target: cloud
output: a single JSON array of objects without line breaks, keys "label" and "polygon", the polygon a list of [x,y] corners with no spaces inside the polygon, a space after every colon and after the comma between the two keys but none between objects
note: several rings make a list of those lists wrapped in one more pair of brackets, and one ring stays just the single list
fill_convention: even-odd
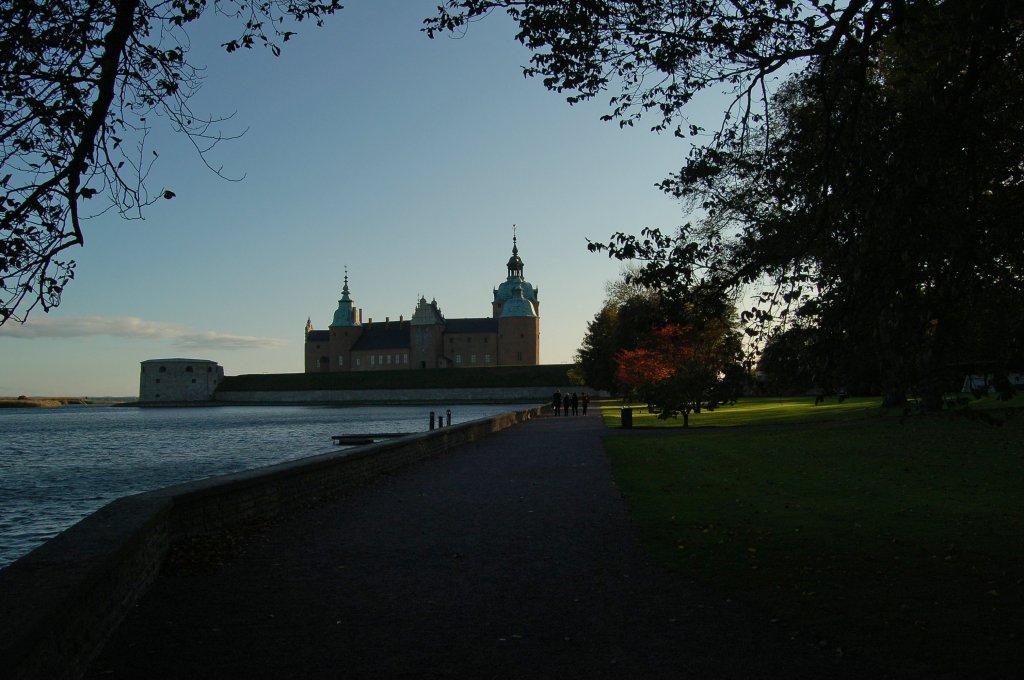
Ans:
[{"label": "cloud", "polygon": [[41,338],[77,338],[102,335],[133,339],[156,340],[166,340],[181,348],[190,349],[274,349],[286,346],[287,342],[277,338],[232,335],[209,331],[197,331],[182,325],[142,319],[137,317],[108,317],[96,316],[74,317],[42,317],[36,314],[24,324],[7,323],[0,327],[0,337],[36,339]]},{"label": "cloud", "polygon": [[190,349],[201,348],[236,349],[274,349],[283,347],[287,345],[286,341],[276,338],[252,336],[243,336],[223,334],[210,331],[203,332],[188,332],[177,337],[176,342],[179,346]]}]

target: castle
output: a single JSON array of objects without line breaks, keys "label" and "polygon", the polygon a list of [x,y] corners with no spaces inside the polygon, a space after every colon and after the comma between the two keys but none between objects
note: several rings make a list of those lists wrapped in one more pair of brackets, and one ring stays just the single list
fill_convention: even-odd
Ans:
[{"label": "castle", "polygon": [[349,289],[347,272],[338,306],[328,330],[315,330],[308,318],[305,333],[305,373],[324,372],[539,365],[539,312],[538,289],[524,279],[524,266],[513,235],[512,255],[507,263],[507,279],[493,290],[492,316],[476,318],[445,319],[435,299],[429,303],[421,296],[411,318],[362,323],[362,310],[356,308]]}]

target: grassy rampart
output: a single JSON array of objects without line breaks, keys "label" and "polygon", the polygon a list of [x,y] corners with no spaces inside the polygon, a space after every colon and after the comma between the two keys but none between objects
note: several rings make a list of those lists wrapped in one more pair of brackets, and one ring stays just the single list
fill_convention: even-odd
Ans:
[{"label": "grassy rampart", "polygon": [[116,403],[117,400],[105,399],[96,399],[80,397],[32,397],[20,396],[18,397],[0,397],[0,408],[24,408],[57,407],[72,405],[103,404]]},{"label": "grassy rampart", "polygon": [[238,391],[259,391],[352,390],[474,388],[531,387],[564,386],[569,384],[567,373],[571,364],[554,364],[537,366],[379,371],[321,373],[253,374],[226,377],[218,389],[219,393]]}]

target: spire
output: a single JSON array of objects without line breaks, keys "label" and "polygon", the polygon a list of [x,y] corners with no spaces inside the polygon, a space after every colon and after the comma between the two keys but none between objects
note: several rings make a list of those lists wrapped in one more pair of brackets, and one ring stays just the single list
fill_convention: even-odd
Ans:
[{"label": "spire", "polygon": [[338,302],[338,307],[335,313],[331,327],[342,326],[355,326],[360,325],[353,304],[348,284],[348,275],[346,266],[345,271],[342,295]]},{"label": "spire", "polygon": [[509,277],[517,277],[522,278],[523,274],[524,264],[518,253],[516,231],[516,225],[513,223],[513,244],[512,255],[508,261],[507,265]]},{"label": "spire", "polygon": [[347,266],[345,267],[344,282],[342,292],[342,297],[339,303],[343,301],[351,301],[350,294],[348,285],[348,281]]}]

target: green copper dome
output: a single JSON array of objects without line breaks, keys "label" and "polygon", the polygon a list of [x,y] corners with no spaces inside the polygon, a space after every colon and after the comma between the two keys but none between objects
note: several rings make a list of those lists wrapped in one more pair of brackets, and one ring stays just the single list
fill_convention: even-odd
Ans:
[{"label": "green copper dome", "polygon": [[502,305],[501,317],[537,317],[536,311],[533,305],[524,295],[524,289],[520,286],[516,286],[513,290],[512,296]]}]

